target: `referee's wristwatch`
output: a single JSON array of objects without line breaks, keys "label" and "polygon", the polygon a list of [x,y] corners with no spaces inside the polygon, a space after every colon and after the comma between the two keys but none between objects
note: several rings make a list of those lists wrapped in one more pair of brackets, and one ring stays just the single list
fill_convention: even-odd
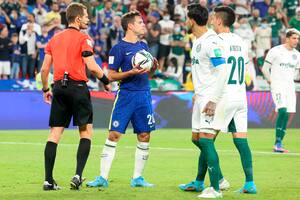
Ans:
[{"label": "referee's wristwatch", "polygon": [[43,93],[45,93],[49,91],[51,89],[49,87],[45,89],[43,87],[42,89]]}]

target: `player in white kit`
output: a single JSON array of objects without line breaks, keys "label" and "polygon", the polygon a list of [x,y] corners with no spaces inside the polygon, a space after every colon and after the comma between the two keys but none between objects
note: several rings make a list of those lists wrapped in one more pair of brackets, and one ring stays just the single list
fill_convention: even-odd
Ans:
[{"label": "player in white kit", "polygon": [[299,41],[299,31],[295,29],[288,29],[286,33],[286,40],[284,44],[276,46],[269,50],[264,63],[263,68],[263,72],[267,80],[271,86],[271,91],[274,103],[276,108],[275,109],[278,114],[277,116],[275,134],[276,132],[275,144],[273,150],[275,152],[283,153],[287,153],[289,151],[283,148],[282,141],[285,135],[288,121],[288,113],[296,113],[296,98],[294,78],[295,72],[295,68],[300,68],[300,53],[295,49]]},{"label": "player in white kit", "polygon": [[[214,144],[214,139],[217,132],[215,129],[215,120],[213,116],[216,108],[216,103],[221,99],[222,93],[222,87],[224,86],[226,79],[226,73],[222,73],[225,69],[226,71],[225,62],[220,44],[221,42],[219,38],[215,32],[207,29],[208,13],[207,8],[203,7],[199,4],[192,4],[188,6],[187,21],[187,25],[190,31],[195,35],[196,39],[193,44],[192,51],[192,74],[195,93],[193,100],[194,103],[192,117],[192,141],[201,151],[198,166],[198,175],[195,181],[187,184],[180,185],[179,188],[185,191],[191,190],[202,191],[202,193],[197,197],[204,198],[221,198],[222,196],[219,185],[220,175],[219,159]],[[210,187],[204,189],[204,179],[207,168],[208,170],[211,184]]]},{"label": "player in white kit", "polygon": [[223,89],[224,94],[217,106],[219,112],[216,112],[215,117],[217,125],[221,125],[220,129],[226,132],[231,132],[233,137],[233,141],[239,152],[242,164],[246,179],[244,186],[240,189],[240,193],[246,193],[253,194],[257,193],[257,190],[253,180],[252,155],[247,140],[247,104],[245,80],[245,65],[249,63],[248,52],[248,46],[242,39],[242,38],[235,34],[230,32],[230,28],[235,20],[235,12],[229,7],[225,6],[215,7],[211,22],[214,29],[223,42],[222,44],[225,60],[226,58],[227,76],[226,83]]}]

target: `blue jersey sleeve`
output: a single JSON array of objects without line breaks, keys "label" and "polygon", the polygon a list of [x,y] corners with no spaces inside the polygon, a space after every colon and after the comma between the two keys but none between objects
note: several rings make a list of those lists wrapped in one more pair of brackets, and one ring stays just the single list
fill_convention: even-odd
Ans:
[{"label": "blue jersey sleeve", "polygon": [[108,61],[109,65],[109,69],[116,70],[116,71],[119,70],[123,57],[121,50],[121,48],[117,45],[116,45],[110,50],[109,54],[109,58]]}]

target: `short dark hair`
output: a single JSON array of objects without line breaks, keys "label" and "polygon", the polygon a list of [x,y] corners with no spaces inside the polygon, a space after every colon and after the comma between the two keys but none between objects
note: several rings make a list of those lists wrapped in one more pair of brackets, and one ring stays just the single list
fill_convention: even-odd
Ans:
[{"label": "short dark hair", "polygon": [[139,11],[138,11],[134,10],[136,11],[131,11],[127,13],[124,14],[121,19],[121,24],[124,31],[126,32],[128,28],[128,24],[130,23],[134,23],[135,19],[135,17],[140,16],[141,16]]},{"label": "short dark hair", "polygon": [[293,29],[288,29],[286,32],[286,38],[290,38],[291,36],[295,34],[299,36],[299,31],[297,29],[291,28]]},{"label": "short dark hair", "polygon": [[80,3],[72,3],[67,7],[66,12],[66,16],[68,24],[69,23],[73,23],[75,21],[76,17],[80,16],[80,17],[84,16],[84,10],[87,10],[87,7]]},{"label": "short dark hair", "polygon": [[15,37],[17,37],[20,36],[16,33],[14,33],[10,36]]},{"label": "short dark hair", "polygon": [[207,24],[209,13],[208,14],[208,9],[204,7],[197,3],[192,3],[194,4],[189,4],[187,8],[188,10],[187,16],[191,19],[192,19],[200,26],[205,26]]},{"label": "short dark hair", "polygon": [[235,21],[236,17],[235,13],[233,9],[227,6],[219,6],[214,9],[214,11],[222,20],[224,26],[229,27],[233,25]]}]

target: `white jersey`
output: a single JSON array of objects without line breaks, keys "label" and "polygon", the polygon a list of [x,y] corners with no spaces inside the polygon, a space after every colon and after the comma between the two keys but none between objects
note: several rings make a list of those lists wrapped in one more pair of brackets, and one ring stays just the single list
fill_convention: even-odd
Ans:
[{"label": "white jersey", "polygon": [[249,61],[248,52],[248,48],[247,44],[243,41],[241,37],[233,33],[221,33],[218,35],[223,41],[222,45],[224,49],[224,56],[226,60],[227,66],[226,64],[227,70],[227,79],[224,92],[226,96],[230,98],[230,101],[246,101],[246,96],[245,73],[245,66]]},{"label": "white jersey", "polygon": [[281,88],[289,88],[293,90],[295,90],[294,78],[295,74],[295,68],[300,68],[300,54],[296,49],[290,50],[289,50],[283,45],[279,45],[274,47],[268,52],[268,53],[265,59],[266,64],[270,64],[271,66],[271,73],[270,77],[271,83],[271,87],[272,89]]},{"label": "white jersey", "polygon": [[213,30],[209,30],[194,41],[191,54],[192,62],[192,76],[195,94],[202,98],[208,98],[213,94],[217,77],[217,71],[212,62],[212,59],[217,58],[223,57],[222,55],[222,51],[220,47],[221,40]]}]

